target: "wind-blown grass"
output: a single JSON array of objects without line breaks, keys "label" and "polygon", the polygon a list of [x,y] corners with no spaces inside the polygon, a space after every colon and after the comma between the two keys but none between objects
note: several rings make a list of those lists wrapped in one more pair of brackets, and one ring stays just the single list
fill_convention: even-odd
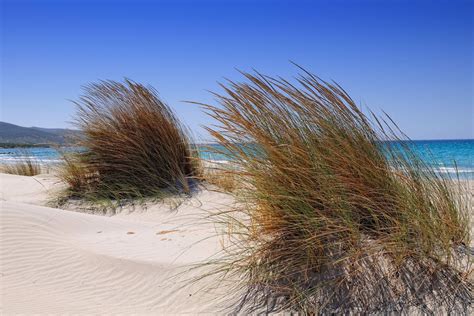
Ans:
[{"label": "wind-blown grass", "polygon": [[[201,169],[199,178],[203,186],[208,189],[221,192],[230,193],[238,190],[239,186],[239,180],[236,176],[235,172],[234,167],[231,161],[220,162],[215,160],[211,160],[201,159]],[[209,148],[205,151],[209,153]]]},{"label": "wind-blown grass", "polygon": [[104,81],[86,86],[84,95],[77,102],[76,125],[83,133],[77,145],[83,147],[84,151],[74,156],[66,157],[61,176],[64,181],[69,184],[69,192],[70,196],[114,199],[156,197],[165,191],[169,193],[189,193],[192,188],[192,179],[196,174],[197,168],[187,130],[178,120],[168,105],[161,101],[154,89],[125,79],[124,83]]},{"label": "wind-blown grass", "polygon": [[6,164],[2,164],[0,167],[0,172],[3,173],[16,175],[27,176],[34,176],[40,174],[42,170],[41,165],[36,159],[28,157],[31,155],[27,152],[22,153],[23,158],[21,158],[14,162]]},{"label": "wind-blown grass", "polygon": [[[237,197],[241,205],[233,211],[218,213],[218,221],[228,225],[229,246],[224,257],[211,264],[217,264],[213,274],[221,274],[223,280],[230,280],[237,290],[228,293],[243,293],[235,305],[236,311],[254,312],[293,311],[311,314],[350,313],[416,312],[468,313],[472,299],[471,261],[463,254],[470,242],[468,213],[470,201],[456,193],[456,181],[441,176],[400,141],[406,138],[391,119],[365,115],[343,89],[335,83],[326,83],[307,71],[292,83],[281,78],[277,79],[257,74],[244,74],[248,81],[242,83],[230,82],[222,87],[226,93],[215,95],[221,106],[203,105],[219,125],[208,130],[238,167],[234,171],[243,185]],[[398,146],[384,145],[383,141],[396,141]]]}]

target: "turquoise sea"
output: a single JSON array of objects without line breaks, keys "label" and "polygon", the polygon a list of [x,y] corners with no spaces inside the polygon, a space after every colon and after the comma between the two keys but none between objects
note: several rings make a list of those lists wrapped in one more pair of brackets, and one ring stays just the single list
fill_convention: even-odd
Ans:
[{"label": "turquoise sea", "polygon": [[[438,168],[439,173],[454,174],[457,166],[458,174],[463,178],[474,179],[474,139],[470,140],[427,140],[411,141],[410,144],[419,154],[423,159]],[[17,160],[22,159],[26,156],[39,160],[42,164],[49,164],[61,162],[60,155],[57,150],[50,148],[0,148],[0,163],[11,163]],[[219,145],[200,145],[202,158],[209,160],[224,161],[227,159],[224,155],[219,155],[214,153],[210,153],[206,146],[217,147]],[[68,151],[74,151],[79,150],[78,148],[62,149]]]}]

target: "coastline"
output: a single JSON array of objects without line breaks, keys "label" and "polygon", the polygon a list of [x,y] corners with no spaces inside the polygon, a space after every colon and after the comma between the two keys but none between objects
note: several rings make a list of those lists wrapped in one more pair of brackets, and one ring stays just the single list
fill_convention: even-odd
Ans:
[{"label": "coastline", "polygon": [[[474,180],[474,139],[464,140],[421,140],[413,141],[421,158],[430,164],[442,174],[456,176],[456,169],[462,179]],[[10,164],[26,158],[34,159],[42,165],[47,167],[61,163],[61,156],[57,149],[50,147],[46,148],[36,147],[34,148],[0,148],[0,164]],[[212,152],[213,150],[222,151],[220,147],[214,143],[204,144],[192,144],[197,147],[200,153],[200,158],[211,163],[227,163],[229,158],[225,155]],[[78,147],[67,147],[62,150],[74,152]]]}]

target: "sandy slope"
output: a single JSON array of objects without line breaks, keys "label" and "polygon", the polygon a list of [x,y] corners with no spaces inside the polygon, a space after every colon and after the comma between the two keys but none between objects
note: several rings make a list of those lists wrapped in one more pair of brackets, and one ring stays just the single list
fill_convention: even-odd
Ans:
[{"label": "sandy slope", "polygon": [[[202,291],[203,287],[214,284],[213,280],[207,279],[204,283],[192,284],[188,280],[204,271],[194,271],[181,274],[193,264],[202,261],[218,252],[220,248],[220,240],[215,236],[215,227],[201,219],[216,209],[222,210],[232,205],[233,200],[227,195],[209,191],[202,191],[191,199],[186,200],[174,210],[169,209],[176,204],[173,200],[144,209],[126,210],[113,217],[95,215],[45,207],[48,200],[61,186],[53,175],[25,177],[0,174],[0,278],[1,313],[5,315],[18,314],[119,314],[223,314],[222,307],[214,298],[229,290],[220,285],[213,293]],[[465,193],[472,196],[473,182]]]},{"label": "sandy slope", "polygon": [[55,189],[55,181],[50,177],[41,176],[31,178],[1,174],[1,223],[0,240],[1,296],[2,314],[35,313],[64,314],[119,313],[126,314],[215,313],[221,311],[214,300],[215,294],[201,291],[203,284],[190,285],[189,281],[198,271],[179,274],[192,264],[207,258],[220,250],[219,238],[209,238],[194,245],[197,241],[215,234],[214,226],[198,221],[208,211],[233,203],[227,195],[204,190],[194,198],[186,201],[172,212],[167,205],[157,205],[147,209],[129,213],[125,212],[113,217],[93,215],[39,206],[47,201],[47,193]]}]

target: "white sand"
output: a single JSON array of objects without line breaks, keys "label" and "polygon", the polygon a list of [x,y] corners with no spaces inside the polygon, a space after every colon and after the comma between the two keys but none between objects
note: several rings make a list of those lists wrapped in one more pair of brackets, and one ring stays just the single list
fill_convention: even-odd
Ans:
[{"label": "white sand", "polygon": [[[229,290],[220,285],[212,294],[201,290],[216,283],[210,278],[198,285],[188,281],[203,271],[193,271],[181,274],[193,264],[205,260],[220,250],[220,240],[215,236],[215,227],[201,219],[210,212],[229,208],[233,201],[228,195],[209,191],[202,191],[191,199],[186,200],[174,211],[169,209],[174,202],[153,205],[147,209],[139,208],[132,212],[126,210],[115,216],[102,216],[44,207],[47,202],[62,186],[52,174],[28,177],[0,174],[1,213],[0,222],[0,282],[1,314],[161,314],[223,314],[222,307],[215,298]],[[472,182],[468,195],[473,195]]]},{"label": "white sand", "polygon": [[[232,199],[224,194],[208,191],[201,192],[194,198],[187,200],[173,212],[168,205],[156,205],[146,210],[139,209],[134,212],[124,212],[112,217],[88,214],[40,206],[45,204],[58,187],[58,183],[53,176],[26,177],[0,174],[1,196],[0,266],[1,276],[0,284],[1,313],[5,315],[18,314],[159,314],[163,315],[174,314],[223,313],[215,299],[216,294],[201,291],[206,284],[191,284],[188,280],[200,272],[196,271],[180,274],[192,264],[202,261],[218,252],[220,248],[220,241],[216,236],[214,227],[198,220],[208,212],[232,204]],[[195,242],[211,236],[203,242]]]}]

